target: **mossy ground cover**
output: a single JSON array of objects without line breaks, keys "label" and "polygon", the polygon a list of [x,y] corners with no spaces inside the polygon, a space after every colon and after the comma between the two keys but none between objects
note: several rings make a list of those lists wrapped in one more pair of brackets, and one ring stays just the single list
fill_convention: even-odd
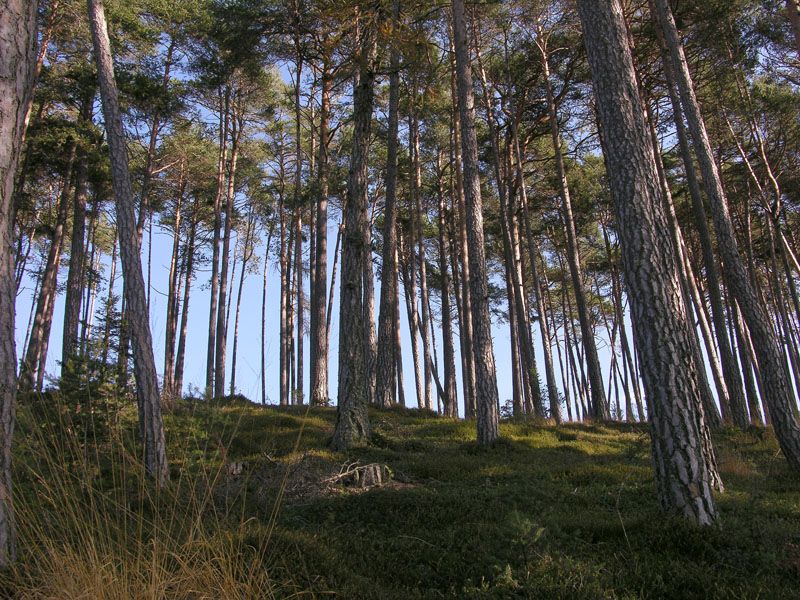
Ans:
[{"label": "mossy ground cover", "polygon": [[[35,563],[43,558],[25,547],[43,540],[31,540],[29,532],[66,538],[52,541],[53,547],[70,547],[87,564],[84,548],[97,535],[118,561],[141,561],[139,580],[147,578],[154,540],[161,540],[167,551],[156,562],[164,582],[155,586],[126,583],[127,597],[158,598],[334,597],[360,599],[469,598],[800,598],[800,478],[789,471],[771,432],[756,428],[716,433],[715,442],[726,492],[717,496],[721,527],[698,529],[659,513],[649,455],[649,439],[645,426],[614,424],[556,426],[519,421],[503,422],[500,439],[487,448],[474,443],[474,423],[443,418],[425,411],[369,410],[374,433],[371,445],[341,454],[329,450],[336,409],[256,406],[241,398],[222,401],[182,400],[166,413],[173,483],[171,490],[158,492],[135,472],[135,408],[112,409],[101,436],[85,436],[80,412],[23,402],[18,435],[26,439],[17,445],[18,503],[21,521],[20,566],[3,581],[9,595],[35,597],[37,576],[45,586],[52,570]],[[75,495],[70,521],[52,529],[27,527],[23,520],[48,511],[48,495]],[[390,476],[380,485],[361,486],[336,477],[345,470],[367,464],[385,465]],[[66,489],[58,492],[53,469],[41,466],[47,452],[59,457],[54,464],[69,463]],[[110,497],[121,510],[104,510],[113,527],[89,516]],[[169,578],[204,577],[204,588],[182,587]],[[93,519],[91,528],[75,522]],[[109,536],[125,549],[115,550]]]}]

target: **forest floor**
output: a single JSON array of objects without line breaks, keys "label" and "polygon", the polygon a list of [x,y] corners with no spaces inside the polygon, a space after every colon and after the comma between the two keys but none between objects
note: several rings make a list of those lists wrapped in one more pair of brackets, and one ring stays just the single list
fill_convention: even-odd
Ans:
[{"label": "forest floor", "polygon": [[0,576],[0,591],[13,598],[181,598],[342,598],[346,599],[499,598],[629,599],[638,598],[759,599],[800,598],[800,478],[789,471],[771,431],[760,428],[716,432],[717,462],[727,490],[716,497],[721,527],[699,529],[660,514],[653,483],[647,427],[623,424],[556,426],[511,420],[501,423],[501,439],[487,448],[474,443],[474,424],[415,410],[371,410],[372,444],[343,454],[329,450],[336,409],[256,406],[239,397],[220,401],[182,400],[164,410],[173,483],[159,490],[142,474],[137,457],[135,407],[106,401],[91,407],[47,394],[21,399],[15,443],[15,497],[19,535],[17,567]]}]

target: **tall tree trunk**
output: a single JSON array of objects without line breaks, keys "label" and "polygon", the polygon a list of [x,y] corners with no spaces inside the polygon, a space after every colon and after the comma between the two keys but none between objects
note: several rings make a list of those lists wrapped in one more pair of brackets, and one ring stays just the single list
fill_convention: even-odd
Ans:
[{"label": "tall tree trunk", "polygon": [[219,126],[219,147],[217,181],[217,189],[213,209],[214,213],[210,286],[210,304],[206,369],[206,395],[210,397],[215,393],[214,377],[216,364],[215,355],[217,347],[216,338],[218,326],[217,320],[219,283],[219,260],[222,222],[221,218],[222,201],[225,190],[225,168],[227,160],[228,126],[229,122],[230,86],[226,85],[224,89],[220,88],[218,94],[220,103]]},{"label": "tall tree trunk", "polygon": [[[237,99],[241,98],[237,92],[233,101],[231,120],[231,155],[228,173],[228,183],[226,197],[224,230],[219,281],[218,311],[216,320],[215,353],[214,397],[224,396],[227,349],[227,323],[226,312],[228,305],[228,274],[230,255],[230,240],[232,233],[232,224],[235,199],[235,180],[240,143],[244,118],[242,114],[237,111]],[[238,107],[239,112],[243,108]]]},{"label": "tall tree trunk", "polygon": [[492,341],[484,241],[482,203],[478,167],[477,140],[475,125],[474,97],[467,39],[463,0],[452,0],[453,33],[456,64],[458,99],[460,118],[467,231],[469,247],[470,286],[472,306],[473,346],[475,361],[475,374],[478,442],[489,443],[499,437],[498,420],[498,392]]},{"label": "tall tree trunk", "polygon": [[112,178],[114,190],[126,300],[126,305],[134,350],[134,369],[137,385],[137,395],[144,421],[140,426],[144,443],[144,463],[146,469],[160,485],[169,481],[169,471],[158,386],[158,382],[147,310],[134,211],[134,200],[131,186],[122,120],[118,100],[109,40],[102,0],[87,0],[108,142],[111,156]]},{"label": "tall tree trunk", "polygon": [[621,244],[623,261],[639,355],[643,363],[643,376],[651,421],[652,445],[658,495],[663,510],[683,515],[693,522],[704,525],[712,524],[717,517],[711,489],[719,479],[713,470],[714,460],[697,385],[697,377],[678,280],[674,250],[665,232],[669,226],[664,214],[656,167],[638,92],[622,9],[618,0],[600,4],[587,0],[577,0],[594,85],[598,114],[603,133],[605,154]]},{"label": "tall tree trunk", "polygon": [[452,323],[452,315],[450,289],[450,277],[448,267],[446,240],[447,221],[445,213],[444,194],[444,189],[442,181],[443,162],[441,149],[437,154],[437,186],[438,212],[439,269],[441,276],[442,331],[445,390],[445,396],[443,400],[445,416],[458,418],[458,409],[455,373],[455,358]]},{"label": "tall tree trunk", "polygon": [[452,33],[452,23],[450,23],[451,93],[453,105],[453,119],[451,140],[453,161],[455,165],[455,203],[457,207],[458,223],[458,261],[453,263],[460,266],[462,272],[460,289],[461,293],[461,312],[459,318],[461,332],[460,347],[462,355],[462,369],[465,409],[465,418],[472,419],[477,417],[476,398],[476,378],[475,353],[473,341],[472,304],[470,286],[469,248],[467,230],[467,212],[465,204],[461,133],[461,120],[458,102],[458,85],[457,66],[454,37]]},{"label": "tall tree trunk", "polygon": [[655,0],[657,18],[669,48],[683,106],[709,201],[720,254],[726,269],[726,280],[748,326],[762,373],[764,386],[764,397],[782,450],[792,470],[800,470],[800,425],[794,411],[795,400],[788,372],[782,359],[777,339],[768,317],[751,284],[738,250],[725,194],[713,155],[694,91],[691,77],[672,14],[666,0]]},{"label": "tall tree trunk", "polygon": [[[394,323],[395,331],[394,335],[395,349],[395,359],[397,370],[397,401],[401,406],[406,407],[405,391],[404,386],[402,349],[400,317],[399,284],[395,290],[396,293],[393,301],[394,309]],[[394,263],[395,270],[393,276],[396,282],[399,281],[399,269],[398,250],[396,246],[395,252]]]},{"label": "tall tree trunk", "polygon": [[[84,148],[80,152],[73,204],[73,217],[69,266],[66,290],[64,324],[62,342],[62,377],[77,353],[81,302],[86,270],[85,235],[86,213],[86,203],[88,187],[89,163],[88,149]],[[85,101],[83,111],[86,122],[91,116],[91,107],[95,90],[92,85],[91,98]]]},{"label": "tall tree trunk", "polygon": [[289,341],[290,333],[288,328],[290,305],[288,293],[289,289],[289,241],[287,235],[285,200],[284,196],[285,186],[285,162],[284,141],[281,137],[279,184],[279,212],[280,242],[279,257],[280,279],[279,340],[279,404],[283,406],[289,404],[289,396],[290,392],[289,383]]},{"label": "tall tree trunk", "polygon": [[188,241],[185,250],[187,256],[186,261],[184,296],[182,306],[180,333],[177,347],[173,381],[173,385],[174,393],[181,394],[183,387],[183,382],[186,342],[189,308],[190,293],[194,267],[194,258],[197,223],[198,219],[199,201],[196,197],[193,208]]},{"label": "tall tree trunk", "polygon": [[323,63],[322,74],[321,105],[320,113],[318,170],[317,174],[316,235],[314,269],[314,282],[311,290],[310,309],[310,403],[315,406],[328,406],[328,341],[326,325],[327,272],[328,260],[327,254],[328,212],[327,204],[329,163],[328,153],[329,143],[329,124],[331,105],[332,76],[328,59]]},{"label": "tall tree trunk", "polygon": [[16,288],[14,274],[13,235],[13,206],[15,180],[35,78],[37,0],[8,0],[0,16],[0,34],[4,47],[0,57],[0,122],[0,333],[0,432],[0,564],[0,568],[6,569],[15,558],[15,533],[12,497],[11,449],[15,422],[17,379],[16,372],[15,319]]},{"label": "tall tree trunk", "polygon": [[[414,254],[412,241],[410,245],[409,255],[412,266],[408,266],[405,261],[401,261],[400,267],[402,276],[407,313],[412,349],[412,361],[414,369],[417,403],[419,408],[425,408],[423,373],[421,369],[418,335],[419,329],[419,316],[417,310],[416,281],[413,268]],[[403,238],[400,238],[400,250],[402,253]],[[409,237],[413,240],[413,225],[412,226],[412,233]]]},{"label": "tall tree trunk", "polygon": [[[297,34],[295,38],[296,58],[295,113],[295,173],[293,210],[294,214],[295,270],[295,296],[297,323],[297,330],[296,337],[297,343],[295,388],[293,390],[293,403],[303,403],[303,382],[304,358],[303,354],[304,330],[302,234],[302,223],[304,208],[302,204],[302,175],[303,159],[301,121],[302,117],[301,96],[301,90],[303,59]],[[296,18],[300,19],[297,13]]]},{"label": "tall tree trunk", "polygon": [[[732,406],[741,406],[743,399],[742,385],[738,374],[731,366],[733,358],[730,342],[727,336],[718,269],[715,257],[705,209],[684,123],[679,96],[676,86],[674,70],[665,41],[660,29],[656,28],[662,53],[662,60],[682,157],[694,215],[696,228],[700,241],[709,297],[711,305],[711,313],[718,344],[724,384],[717,386],[722,415],[729,423],[733,419]],[[715,357],[712,361],[712,368],[716,367]]]},{"label": "tall tree trunk", "polygon": [[337,416],[332,444],[335,450],[344,450],[366,441],[371,433],[367,412],[364,326],[363,271],[367,223],[367,174],[376,64],[377,44],[375,26],[371,25],[362,30],[357,59],[359,73],[353,96],[353,140],[345,208],[345,229],[342,241],[339,338],[339,377],[337,399]]},{"label": "tall tree trunk", "polygon": [[167,302],[167,310],[165,330],[165,346],[163,376],[163,393],[168,397],[175,394],[173,364],[174,364],[179,304],[179,259],[181,216],[181,207],[184,191],[184,166],[182,162],[180,168],[173,228],[173,244],[168,285]]},{"label": "tall tree trunk", "polygon": [[[409,154],[411,162],[410,188],[413,205],[412,225],[412,235],[408,246],[411,259],[411,270],[412,286],[416,286],[417,275],[419,280],[419,309],[414,301],[414,312],[418,320],[417,327],[421,336],[424,380],[424,396],[419,399],[420,407],[433,410],[432,389],[432,375],[429,366],[431,362],[430,348],[431,346],[428,327],[429,317],[427,307],[428,294],[427,289],[427,263],[424,239],[424,227],[421,184],[421,173],[419,135],[419,124],[416,107],[413,102],[410,107],[409,124]],[[410,95],[414,97],[420,92],[416,88],[416,81]]]},{"label": "tall tree trunk", "polygon": [[253,254],[251,248],[254,225],[253,221],[254,217],[251,210],[248,216],[246,228],[241,269],[237,295],[235,315],[234,335],[231,366],[231,374],[230,393],[232,396],[236,393],[235,389],[238,343],[239,322],[243,285],[247,271],[247,265]]},{"label": "tall tree trunk", "polygon": [[[397,235],[397,210],[396,206],[397,182],[399,111],[399,53],[393,49],[390,60],[387,147],[387,161],[385,181],[386,190],[385,197],[383,229],[382,272],[378,332],[378,351],[376,369],[376,403],[386,409],[393,404],[395,397],[396,375],[395,304],[398,293],[398,283],[396,273]],[[394,8],[394,27],[397,27],[397,16],[400,4],[396,2]]]},{"label": "tall tree trunk", "polygon": [[55,296],[57,292],[57,282],[64,232],[69,210],[70,193],[72,189],[72,173],[76,154],[77,142],[70,137],[65,148],[67,159],[66,167],[63,179],[63,185],[58,202],[55,225],[51,238],[51,242],[42,277],[33,328],[23,363],[20,370],[20,389],[28,391],[38,389],[38,382],[43,380],[43,367],[45,360]]}]

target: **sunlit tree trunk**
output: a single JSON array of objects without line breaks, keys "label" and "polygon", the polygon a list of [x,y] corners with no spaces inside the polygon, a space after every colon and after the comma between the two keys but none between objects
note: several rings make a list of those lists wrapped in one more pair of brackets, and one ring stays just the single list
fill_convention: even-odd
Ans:
[{"label": "sunlit tree trunk", "polygon": [[227,349],[227,323],[226,312],[228,305],[228,274],[230,255],[230,239],[233,231],[232,225],[235,197],[235,181],[241,136],[244,119],[236,102],[240,95],[235,93],[232,104],[231,125],[231,151],[225,207],[225,217],[222,252],[220,259],[219,291],[216,323],[215,346],[215,352],[214,397],[224,396]]},{"label": "sunlit tree trunk", "polygon": [[600,4],[589,0],[577,0],[593,82],[599,119],[603,132],[606,163],[611,186],[634,328],[651,421],[652,447],[658,495],[663,511],[681,514],[696,524],[709,525],[717,519],[711,488],[718,482],[697,384],[697,373],[692,354],[672,244],[666,234],[668,224],[664,213],[654,156],[642,110],[621,6],[618,0]]},{"label": "sunlit tree trunk", "polygon": [[126,306],[134,350],[134,369],[137,385],[137,394],[143,421],[140,426],[144,444],[144,462],[146,470],[161,484],[169,482],[169,474],[156,368],[154,359],[137,236],[133,195],[131,187],[124,133],[114,77],[110,47],[103,7],[101,0],[87,0],[108,142],[111,156],[111,168],[115,199],[120,248],[125,286]]},{"label": "sunlit tree trunk", "polygon": [[478,442],[488,443],[499,437],[498,420],[498,391],[492,342],[483,225],[482,203],[478,167],[477,139],[475,127],[474,97],[467,39],[463,0],[452,0],[453,34],[456,64],[457,85],[460,119],[467,237],[470,249],[469,256],[470,277],[469,282],[472,306],[473,346],[475,361],[475,375]]},{"label": "sunlit tree trunk", "polygon": [[224,89],[220,88],[218,92],[219,100],[219,151],[217,173],[217,189],[213,209],[214,213],[210,286],[210,308],[208,330],[208,339],[206,369],[206,395],[211,396],[214,392],[215,359],[216,345],[219,281],[219,261],[222,219],[221,214],[223,196],[225,192],[225,168],[227,160],[228,129],[230,96],[231,92],[230,87],[226,85]]},{"label": "sunlit tree trunk", "polygon": [[328,340],[326,327],[327,271],[328,260],[327,251],[328,219],[328,184],[329,160],[328,156],[332,77],[327,59],[322,68],[322,80],[319,137],[319,152],[317,168],[316,236],[314,270],[315,274],[310,304],[310,404],[317,406],[326,406],[328,402]]}]

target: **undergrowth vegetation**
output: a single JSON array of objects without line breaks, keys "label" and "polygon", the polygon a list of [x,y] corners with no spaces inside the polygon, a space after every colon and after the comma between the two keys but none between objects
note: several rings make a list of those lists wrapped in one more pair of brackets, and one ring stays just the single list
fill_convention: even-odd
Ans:
[{"label": "undergrowth vegetation", "polygon": [[[717,497],[722,527],[698,529],[660,515],[654,490],[647,431],[641,426],[616,424],[555,426],[512,420],[501,424],[502,438],[487,448],[474,443],[474,423],[442,418],[426,411],[370,410],[374,433],[370,446],[339,454],[329,450],[336,409],[256,406],[241,398],[178,401],[165,415],[173,482],[158,490],[139,468],[135,405],[108,400],[92,407],[51,394],[21,398],[14,460],[18,542],[18,562],[0,581],[6,598],[169,599],[335,597],[351,599],[479,598],[797,598],[800,593],[800,482],[789,472],[771,431],[755,428],[717,433],[714,439],[727,492]],[[381,482],[365,476],[375,466]]]}]

